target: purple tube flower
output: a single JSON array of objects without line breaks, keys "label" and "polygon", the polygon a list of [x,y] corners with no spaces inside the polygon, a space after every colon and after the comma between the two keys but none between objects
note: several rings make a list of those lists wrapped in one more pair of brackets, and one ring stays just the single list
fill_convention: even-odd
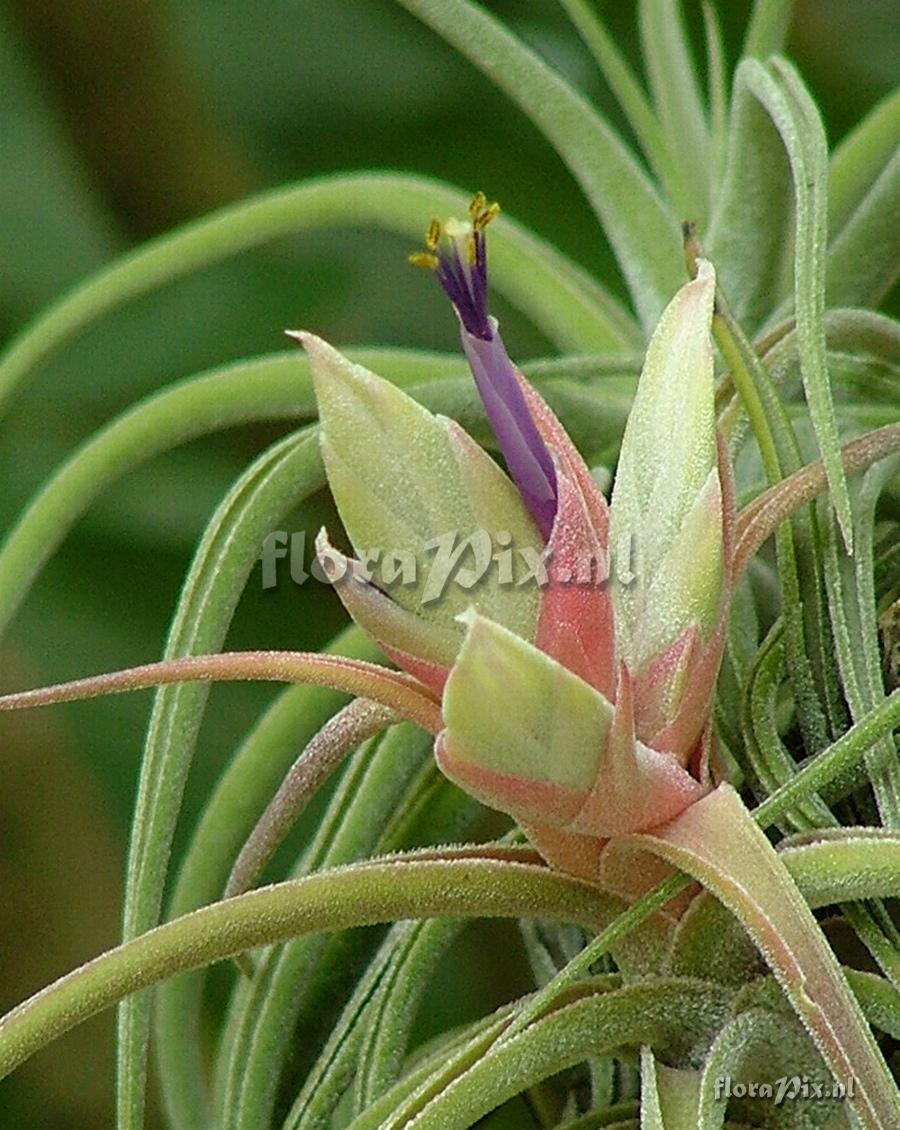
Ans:
[{"label": "purple tube flower", "polygon": [[494,319],[488,314],[485,228],[500,210],[497,204],[488,205],[483,194],[477,194],[469,207],[469,221],[432,221],[425,238],[425,251],[410,256],[413,263],[432,270],[451,301],[460,321],[462,343],[491,427],[507,464],[508,470],[544,539],[549,540],[557,508],[556,475],[551,455],[535,424]]}]

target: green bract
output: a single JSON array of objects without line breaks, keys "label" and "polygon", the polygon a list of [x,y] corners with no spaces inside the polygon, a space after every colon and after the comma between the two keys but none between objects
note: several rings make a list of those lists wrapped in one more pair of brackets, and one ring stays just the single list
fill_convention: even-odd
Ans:
[{"label": "green bract", "polygon": [[443,702],[443,716],[460,758],[488,770],[580,789],[591,787],[612,721],[612,707],[597,691],[520,637],[475,613],[463,617],[468,626],[467,636],[448,681]]},{"label": "green bract", "polygon": [[706,638],[717,624],[721,608],[724,572],[722,498],[718,474],[711,327],[716,280],[712,266],[702,261],[697,278],[683,287],[666,309],[650,341],[622,443],[610,510],[610,544],[613,552],[612,589],[616,618],[616,642],[624,660],[636,671],[690,626],[696,626]]},{"label": "green bract", "polygon": [[375,554],[375,562],[390,555],[413,562],[409,570],[411,580],[390,586],[390,597],[403,608],[442,629],[444,645],[428,659],[448,661],[447,645],[463,637],[455,618],[472,604],[487,616],[527,639],[534,634],[539,592],[534,584],[517,585],[524,571],[518,563],[511,582],[494,566],[493,555],[508,546],[516,563],[521,548],[540,553],[541,540],[515,488],[498,466],[454,421],[433,415],[389,382],[351,362],[321,340],[305,333],[301,338],[310,356],[322,424],[321,447],[330,485],[346,529],[357,555]]}]

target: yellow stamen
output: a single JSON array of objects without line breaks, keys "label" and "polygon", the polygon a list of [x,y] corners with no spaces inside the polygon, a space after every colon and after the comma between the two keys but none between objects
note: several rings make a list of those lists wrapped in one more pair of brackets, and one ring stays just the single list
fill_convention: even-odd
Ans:
[{"label": "yellow stamen", "polygon": [[414,252],[408,255],[408,261],[415,266],[430,270],[436,270],[439,266],[439,260],[437,255],[431,252]]},{"label": "yellow stamen", "polygon": [[478,192],[473,198],[469,206],[469,213],[474,230],[479,232],[483,231],[487,226],[500,212],[500,205],[496,201],[488,205],[486,195],[482,192]]},{"label": "yellow stamen", "polygon": [[437,219],[432,219],[424,236],[424,251],[414,252],[408,256],[410,264],[435,271],[440,265],[438,250],[441,240],[445,238],[451,243],[455,243],[461,255],[470,266],[476,263],[476,244],[475,235],[482,232],[499,213],[501,207],[496,202],[489,204],[484,192],[477,192],[471,201],[468,209],[470,221],[460,221],[454,218],[449,218],[443,223]]},{"label": "yellow stamen", "polygon": [[428,251],[432,252],[436,251],[441,237],[442,229],[441,222],[434,217],[430,222],[429,226],[426,232],[424,242]]}]

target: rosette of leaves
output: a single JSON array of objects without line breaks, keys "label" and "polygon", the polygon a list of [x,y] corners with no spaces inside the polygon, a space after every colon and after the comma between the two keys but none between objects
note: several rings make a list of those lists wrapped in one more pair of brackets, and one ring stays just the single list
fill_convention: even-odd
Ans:
[{"label": "rosette of leaves", "polygon": [[[35,996],[0,1022],[0,1067],[5,1072],[91,1013],[119,1002],[118,1127],[143,1125],[149,1056],[155,1055],[166,1118],[171,1127],[409,1127],[554,1127],[889,1126],[829,1093],[834,1079],[740,926],[712,896],[670,876],[648,894],[608,893],[555,871],[436,772],[425,736],[390,713],[356,714],[331,689],[289,687],[237,746],[169,885],[171,845],[208,695],[202,682],[159,689],[148,728],[129,856],[122,944]],[[737,65],[729,73],[713,5],[705,5],[706,57],[694,59],[677,4],[645,0],[636,7],[644,68],[634,70],[587,0],[560,0],[622,109],[627,140],[563,77],[484,9],[466,0],[400,0],[491,79],[548,138],[582,190],[615,256],[629,302],[516,221],[502,216],[492,231],[492,284],[557,346],[558,356],[524,365],[590,463],[613,467],[643,350],[664,306],[686,279],[682,221],[692,222],[688,260],[702,252],[717,267],[718,421],[735,461],[737,501],[748,505],[819,457],[829,492],[776,527],[774,552],[755,561],[735,595],[716,706],[716,726],[730,775],[814,909],[889,1063],[900,1036],[900,785],[896,610],[900,592],[897,461],[886,457],[848,478],[841,448],[864,432],[897,424],[900,330],[880,308],[900,264],[899,97],[888,96],[830,153],[815,101],[783,51],[791,4],[756,0]],[[200,542],[172,621],[167,660],[220,651],[265,537],[323,483],[309,370],[292,351],[201,374],[164,389],[110,423],[45,482],[0,549],[0,618],[6,624],[52,552],[90,502],[133,466],[194,437],[249,420],[302,424],[257,456],[219,505]],[[328,226],[373,224],[417,239],[428,215],[463,212],[469,193],[410,174],[355,172],[287,187],[234,206],[145,246],[74,290],[11,342],[0,369],[2,396],[83,329],[122,303],[261,241]],[[518,984],[510,1000],[460,1026],[415,1025],[430,990],[448,976],[469,920],[498,917],[517,926],[479,934],[481,967]],[[350,354],[487,439],[476,398],[458,358],[362,349]],[[267,888],[244,894],[291,821],[353,750],[304,847]],[[794,1075],[817,1085],[788,1103],[717,1095],[717,1081],[769,1083]],[[224,1013],[210,1009],[207,966],[237,956]],[[363,661],[375,652],[351,629],[335,640],[332,653]]]}]

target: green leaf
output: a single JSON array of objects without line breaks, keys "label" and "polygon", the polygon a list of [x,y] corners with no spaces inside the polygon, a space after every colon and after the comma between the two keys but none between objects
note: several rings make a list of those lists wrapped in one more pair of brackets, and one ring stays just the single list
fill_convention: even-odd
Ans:
[{"label": "green leaf", "polygon": [[868,713],[838,739],[809,762],[756,809],[753,815],[761,827],[766,827],[780,819],[793,805],[825,787],[830,781],[838,781],[851,775],[863,759],[867,750],[900,725],[900,688],[891,694],[883,703]]},{"label": "green leaf", "polygon": [[308,1072],[284,1122],[284,1130],[313,1130],[327,1126],[335,1108],[358,1072],[358,1060],[372,1012],[383,997],[386,980],[396,963],[397,954],[407,946],[409,935],[421,929],[423,924],[406,921],[394,924],[362,976],[329,1035],[316,1061]]},{"label": "green leaf", "polygon": [[[687,1056],[721,1024],[728,1007],[728,993],[707,983],[660,978],[648,983],[632,985],[590,997],[562,1007],[508,1039],[498,1041],[468,1069],[450,1081],[430,1100],[401,1109],[404,1116],[415,1113],[416,1130],[466,1130],[491,1110],[528,1087],[590,1057],[645,1044],[674,1057]],[[369,1129],[360,1119],[350,1130]]]},{"label": "green leaf", "polygon": [[711,139],[707,116],[683,24],[680,0],[639,0],[638,13],[643,56],[655,107],[661,126],[679,170],[681,183],[684,187],[683,196],[673,200],[682,217],[694,221],[702,231],[705,227],[709,211],[711,182]]},{"label": "green leaf", "polygon": [[656,176],[683,214],[687,214],[680,205],[685,199],[685,191],[681,182],[681,174],[674,159],[667,136],[639,80],[617,47],[615,41],[586,0],[559,0],[596,61],[608,85],[615,96],[647,159]]},{"label": "green leaf", "polygon": [[656,1066],[652,1051],[647,1045],[641,1047],[640,1059],[641,1079],[641,1130],[666,1130],[661,1108]]},{"label": "green leaf", "polygon": [[695,977],[712,980],[738,988],[759,976],[761,968],[760,955],[749,939],[740,922],[712,895],[704,891],[693,899],[675,929],[669,961],[669,970],[674,976]]},{"label": "green leaf", "polygon": [[[216,1071],[215,1124],[223,1130],[269,1124],[282,1073],[298,1023],[308,1034],[328,1006],[334,1009],[341,979],[346,980],[372,942],[355,936],[348,938],[306,937],[264,955],[255,970],[252,981],[241,985],[232,1000]],[[353,759],[315,832],[315,837],[294,870],[295,877],[347,864],[390,849],[382,837],[395,812],[408,802],[410,789],[417,785],[420,767],[430,758],[431,740],[413,727],[404,724],[361,748]]]},{"label": "green leaf", "polygon": [[887,1130],[892,1124],[900,1097],[856,1000],[843,977],[834,954],[783,863],[734,790],[723,784],[662,829],[632,838],[636,844],[645,845],[697,879],[734,912],[765,957],[784,992],[838,1081],[854,1080],[857,1094],[847,1099],[863,1126]]},{"label": "green leaf", "polygon": [[434,920],[415,924],[406,945],[397,954],[377,1000],[362,1046],[356,1083],[355,1109],[358,1113],[385,1092],[400,1077],[409,1046],[413,1023],[429,984],[441,974],[441,963],[448,948],[460,934],[465,924],[455,920]]},{"label": "green leaf", "polygon": [[474,852],[459,852],[455,858],[393,860],[368,862],[269,886],[224,902],[218,902],[163,925],[113,949],[60,979],[5,1017],[0,1025],[0,1079],[41,1048],[88,1017],[124,998],[171,976],[299,935],[412,918],[532,915],[598,927],[608,918],[608,902],[596,888],[540,866],[481,857]]},{"label": "green leaf", "polygon": [[900,90],[896,90],[886,96],[844,137],[831,156],[829,171],[829,207],[828,226],[831,233],[839,233],[854,213],[863,203],[875,182],[894,154],[900,129]]},{"label": "green leaf", "polygon": [[827,296],[829,304],[838,306],[875,305],[886,295],[897,279],[900,268],[900,234],[896,218],[900,204],[900,150],[887,161],[868,192],[837,235],[828,250],[827,265]]},{"label": "green leaf", "polygon": [[492,1046],[508,1024],[511,1007],[506,1006],[493,1015],[466,1026],[461,1033],[453,1033],[437,1042],[437,1048],[409,1070],[389,1091],[354,1119],[347,1130],[382,1130],[402,1123],[405,1110],[417,1111],[425,1100],[462,1074],[474,1063],[478,1062]]},{"label": "green leaf", "polygon": [[783,143],[771,119],[753,92],[751,63],[743,61],[735,72],[723,176],[716,200],[705,245],[709,257],[716,266],[720,284],[737,319],[751,335],[772,311],[774,300],[784,294],[791,243],[789,227],[792,216],[790,196],[790,172]]},{"label": "green leaf", "polygon": [[683,279],[682,255],[677,220],[621,140],[593,108],[555,72],[483,9],[465,0],[398,0],[407,9],[422,20],[486,74],[524,110],[565,161],[601,221],[615,253],[645,333],[649,333],[668,299]]},{"label": "green leaf", "polygon": [[[41,536],[60,536],[99,489],[135,461],[192,434],[190,424],[172,410],[189,408],[197,414],[193,424],[200,432],[230,419],[313,411],[308,376],[304,399],[302,358],[293,356],[294,389],[291,393],[290,359],[274,359],[259,372],[273,381],[262,383],[263,404],[256,400],[246,366],[191,382],[156,397],[127,416],[78,454],[39,498],[7,545],[5,560],[14,580],[28,562],[28,546],[42,549]],[[261,459],[233,489],[213,519],[187,582],[168,653],[219,649],[236,603],[264,536],[304,494],[324,484],[315,436],[288,440]],[[171,836],[190,759],[206,698],[207,689],[196,685],[161,691],[151,723],[137,813],[129,885],[127,921],[135,933],[156,924]],[[143,1092],[142,1067],[146,1046],[147,1002],[130,1002],[123,1017],[122,1070],[129,1081],[122,1084],[129,1111],[139,1112]],[[403,380],[428,375],[428,363],[411,357],[404,379],[402,358],[397,373]]]},{"label": "green leaf", "polygon": [[[796,762],[789,754],[780,735],[777,716],[778,700],[785,670],[785,655],[783,622],[777,622],[762,643],[748,676],[743,719],[746,753],[761,787],[770,795],[796,773]],[[831,811],[817,795],[797,806],[797,810],[785,814],[784,824],[794,830],[833,825],[835,819]]]},{"label": "green leaf", "polygon": [[[295,756],[298,746],[309,740],[347,698],[326,688],[296,685],[283,691],[236,751],[209,800],[181,864],[169,909],[169,918],[181,916],[220,897],[239,849]],[[202,1034],[205,973],[197,972],[171,979],[159,987],[155,1010],[154,1045],[164,1106],[172,1126],[184,1130],[210,1123],[208,1066],[204,1055]],[[374,659],[378,652],[356,627],[349,627],[325,651],[362,659]]]},{"label": "green leaf", "polygon": [[[827,143],[818,110],[795,70],[786,61],[774,59],[769,70],[752,61],[747,64],[748,84],[771,116],[787,152],[794,184],[795,222],[794,307],[799,342],[802,378],[816,437],[826,469],[832,500],[847,550],[852,553],[852,521],[847,484],[842,465],[827,368],[824,325],[827,222]],[[837,305],[850,305],[838,300]]]},{"label": "green leaf", "polygon": [[841,829],[825,830],[810,834],[818,837],[812,842],[785,846],[780,854],[796,883],[802,887],[805,897],[812,907],[864,899],[897,897],[900,892],[900,834],[873,829]]},{"label": "green leaf", "polygon": [[708,75],[708,99],[710,118],[710,159],[709,176],[712,202],[717,198],[724,170],[727,145],[727,124],[728,80],[727,63],[721,29],[716,9],[709,0],[704,0],[703,9]]},{"label": "green leaf", "polygon": [[764,58],[772,54],[783,51],[794,8],[794,0],[755,0],[743,45],[742,56]]},{"label": "green leaf", "polygon": [[[216,430],[254,421],[294,419],[314,416],[316,411],[308,362],[297,350],[220,367],[178,382],[132,407],[81,446],[40,489],[0,547],[0,631],[8,623],[37,574],[78,520],[105,488],[132,469],[160,453]],[[360,364],[372,363],[384,369],[397,385],[408,386],[433,376],[460,376],[468,372],[462,359],[403,350],[350,350]]]},{"label": "green leaf", "polygon": [[900,991],[875,974],[848,968],[845,973],[867,1016],[872,1024],[892,1036],[895,1040],[900,1039]]},{"label": "green leaf", "polygon": [[[284,440],[262,456],[238,482],[221,505],[197,551],[170,634],[166,657],[219,650],[239,596],[256,559],[262,539],[299,498],[324,483],[314,434],[309,432]],[[134,938],[154,926],[158,920],[173,834],[194,743],[208,695],[208,685],[188,684],[158,691],[146,741],[128,861],[123,931],[125,938]],[[130,999],[121,1011],[119,1021],[119,1130],[140,1127],[143,1119],[147,1040],[149,1032],[149,1000],[141,996]]]},{"label": "green leaf", "polygon": [[[63,345],[109,311],[138,296],[214,262],[271,239],[327,227],[376,225],[418,242],[429,215],[465,214],[468,196],[439,182],[390,172],[334,175],[271,191],[222,210],[144,245],[72,290],[13,340],[0,361],[0,403],[34,369]],[[491,228],[491,284],[529,315],[554,343],[577,350],[639,347],[641,337],[631,318],[598,282],[559,252],[505,216]]]},{"label": "green leaf", "polygon": [[697,1071],[677,1069],[656,1061],[650,1048],[644,1045],[641,1049],[641,1130],[675,1130],[696,1125],[700,1077]]},{"label": "green leaf", "polygon": [[[844,693],[855,722],[884,699],[874,582],[874,551],[873,542],[876,504],[883,488],[900,467],[900,460],[893,458],[876,465],[867,472],[859,489],[855,491],[854,534],[856,553],[852,560],[841,553],[833,528],[826,527],[824,542],[825,552],[825,573],[838,662]],[[869,781],[875,796],[882,825],[891,830],[900,829],[900,765],[894,740],[887,736],[867,753],[866,760]]]},{"label": "green leaf", "polygon": [[[767,1117],[774,1111],[777,1118],[778,1108],[772,1104],[777,1094],[779,1077],[798,1075],[830,1087],[831,1079],[820,1058],[810,1044],[801,1025],[781,1012],[760,1008],[749,1008],[728,1022],[717,1036],[704,1065],[700,1089],[698,1130],[721,1130],[729,1103],[722,1090],[723,1082],[766,1084],[772,1087],[772,1097],[760,1100],[742,1109],[763,1109]],[[789,1110],[796,1105],[801,1118],[808,1104],[801,1100],[789,1104]],[[785,1121],[774,1123],[785,1127],[798,1124],[785,1115]]]}]

